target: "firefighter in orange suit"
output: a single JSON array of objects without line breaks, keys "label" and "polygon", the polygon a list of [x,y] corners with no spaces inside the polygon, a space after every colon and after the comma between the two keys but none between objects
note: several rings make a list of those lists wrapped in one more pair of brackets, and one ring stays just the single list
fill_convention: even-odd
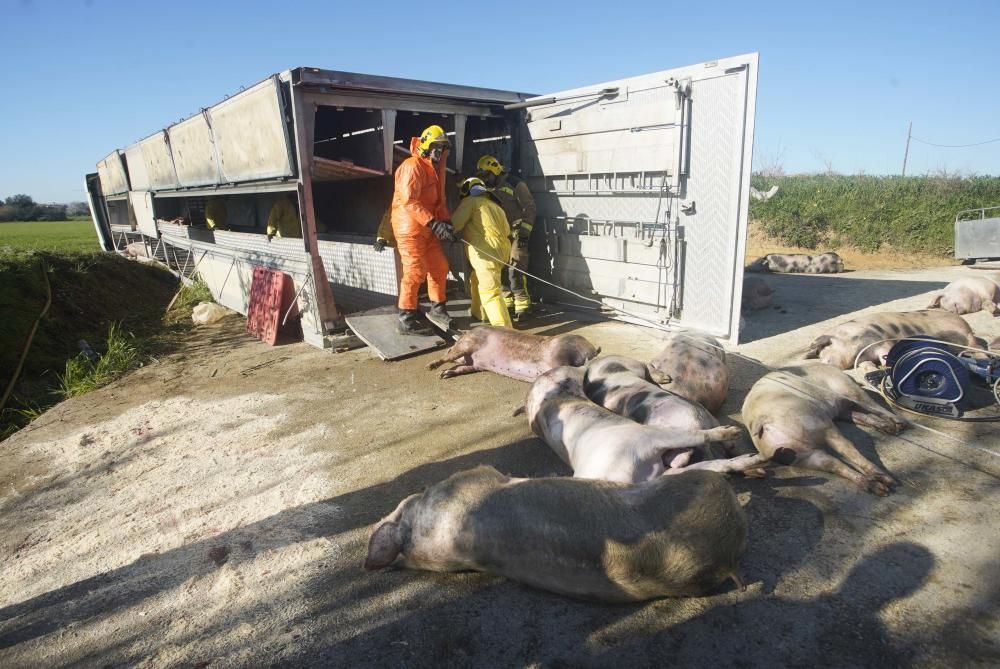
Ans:
[{"label": "firefighter in orange suit", "polygon": [[444,330],[451,326],[446,306],[446,282],[449,266],[441,245],[441,240],[454,241],[454,234],[444,192],[445,167],[450,143],[443,128],[434,124],[423,131],[420,137],[411,139],[411,156],[400,165],[395,174],[395,188],[392,202],[391,223],[403,269],[398,301],[399,315],[398,332],[409,335],[430,334],[430,330],[422,323],[418,300],[419,287],[426,278],[432,306],[427,318]]}]

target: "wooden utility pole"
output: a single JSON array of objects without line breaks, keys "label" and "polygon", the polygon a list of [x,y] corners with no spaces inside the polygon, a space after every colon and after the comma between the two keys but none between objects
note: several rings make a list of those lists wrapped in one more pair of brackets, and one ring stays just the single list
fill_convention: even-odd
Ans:
[{"label": "wooden utility pole", "polygon": [[908,152],[911,138],[912,134],[912,119],[909,124],[907,139],[902,168],[902,176],[905,176],[906,170],[906,165],[908,156]]}]

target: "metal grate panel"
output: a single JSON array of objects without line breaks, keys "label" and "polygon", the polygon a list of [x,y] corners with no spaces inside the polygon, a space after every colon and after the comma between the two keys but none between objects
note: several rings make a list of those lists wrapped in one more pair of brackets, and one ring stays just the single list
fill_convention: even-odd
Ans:
[{"label": "metal grate panel", "polygon": [[339,310],[346,313],[357,312],[394,304],[397,300],[398,278],[395,253],[391,248],[379,253],[372,248],[370,237],[345,237],[341,239],[333,241],[319,241],[319,252]]}]

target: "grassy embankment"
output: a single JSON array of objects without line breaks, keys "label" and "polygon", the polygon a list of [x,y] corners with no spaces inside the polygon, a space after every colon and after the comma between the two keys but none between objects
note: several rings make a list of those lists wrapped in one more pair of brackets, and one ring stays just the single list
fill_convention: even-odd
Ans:
[{"label": "grassy embankment", "polygon": [[835,250],[842,247],[850,247],[871,253],[888,248],[898,252],[947,256],[953,253],[954,216],[961,210],[1000,205],[1000,177],[978,177],[965,179],[929,177],[888,177],[827,175],[768,177],[754,174],[751,184],[762,192],[778,185],[779,192],[768,201],[751,201],[750,215],[770,238],[783,244],[811,249]]},{"label": "grassy embankment", "polygon": [[108,383],[171,346],[172,336],[188,325],[191,307],[206,295],[185,289],[168,316],[163,313],[178,287],[175,278],[163,269],[129,261],[115,254],[99,252],[94,226],[89,221],[0,223],[0,398],[6,390],[36,320],[47,302],[46,279],[51,290],[51,305],[40,322],[14,390],[0,413],[0,440],[8,436],[54,403]]}]

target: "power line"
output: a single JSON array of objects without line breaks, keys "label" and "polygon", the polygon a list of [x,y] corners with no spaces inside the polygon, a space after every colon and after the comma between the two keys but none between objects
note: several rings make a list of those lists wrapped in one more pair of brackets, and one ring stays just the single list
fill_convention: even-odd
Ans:
[{"label": "power line", "polygon": [[1000,142],[1000,138],[991,139],[986,141],[968,144],[951,145],[934,143],[923,140],[911,135],[908,138],[920,143],[931,146],[945,148],[964,148],[978,146],[998,142]]}]

